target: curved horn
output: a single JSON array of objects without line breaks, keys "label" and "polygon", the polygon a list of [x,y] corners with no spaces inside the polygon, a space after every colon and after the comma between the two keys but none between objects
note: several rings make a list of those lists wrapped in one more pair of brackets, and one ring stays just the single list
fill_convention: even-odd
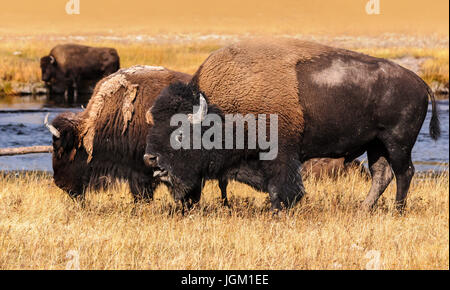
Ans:
[{"label": "curved horn", "polygon": [[55,58],[51,55],[49,55],[51,65],[52,64],[54,64],[56,62]]},{"label": "curved horn", "polygon": [[200,92],[199,101],[200,105],[196,113],[192,114],[189,114],[188,117],[189,121],[193,124],[198,124],[202,122],[206,116],[208,111],[208,106],[206,101],[203,95]]},{"label": "curved horn", "polygon": [[44,123],[45,125],[49,130],[52,134],[54,136],[57,138],[60,138],[60,132],[52,125],[48,123],[48,117],[50,113],[48,113],[45,117]]}]

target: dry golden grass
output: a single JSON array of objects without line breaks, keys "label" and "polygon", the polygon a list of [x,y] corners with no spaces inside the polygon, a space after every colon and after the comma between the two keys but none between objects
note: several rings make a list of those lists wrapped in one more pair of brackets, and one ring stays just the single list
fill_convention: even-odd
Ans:
[{"label": "dry golden grass", "polygon": [[408,207],[404,216],[398,216],[393,210],[395,185],[391,185],[381,199],[375,212],[371,214],[360,212],[357,207],[369,188],[369,183],[355,173],[335,181],[329,179],[305,181],[309,194],[292,210],[273,217],[270,211],[267,194],[256,192],[243,184],[231,183],[228,190],[232,208],[228,210],[220,205],[218,187],[215,182],[207,182],[200,204],[184,217],[174,210],[174,203],[165,188],[161,186],[151,204],[133,204],[126,186],[122,184],[109,191],[89,194],[84,208],[70,199],[52,183],[51,176],[32,173],[21,175],[10,174],[0,177],[0,269],[64,269],[68,263],[76,261],[72,256],[66,256],[69,251],[78,251],[80,269],[362,269],[376,267],[383,269],[449,269],[449,185],[448,172],[435,178],[414,179],[408,199]]},{"label": "dry golden grass", "polygon": [[[215,41],[210,41],[183,43],[153,43],[98,41],[82,41],[78,43],[89,45],[115,47],[121,57],[121,67],[127,67],[138,64],[161,66],[188,73],[194,73],[211,52],[223,46],[223,42]],[[18,40],[7,40],[0,43],[0,94],[14,94],[16,88],[24,84],[33,84],[40,83],[41,74],[39,64],[40,57],[48,54],[52,47],[61,42],[55,41],[31,40]],[[355,50],[374,56],[386,58],[398,58],[410,56],[427,60],[422,64],[420,75],[429,84],[435,81],[446,84],[449,80],[449,55],[448,48],[437,47],[429,48],[407,47],[373,47],[371,48],[356,48]]]},{"label": "dry golden grass", "polygon": [[[305,184],[309,194],[292,210],[273,217],[269,209],[267,194],[258,193],[241,184],[232,183],[228,190],[232,206],[231,211],[220,206],[217,183],[207,183],[201,203],[186,217],[175,211],[173,202],[164,187],[158,190],[155,201],[150,204],[133,204],[126,186],[122,184],[106,192],[89,193],[85,207],[75,203],[54,185],[50,176],[36,173],[0,175],[0,269],[63,269],[74,258],[67,254],[77,250],[81,269],[360,269],[377,266],[376,255],[380,254],[379,266],[383,269],[449,269],[449,172],[435,178],[415,179],[410,191],[408,208],[404,216],[397,216],[393,210],[395,185],[391,185],[373,214],[359,212],[358,205],[365,196],[370,184],[355,174],[341,178],[336,182],[329,180],[307,180]],[[207,0],[178,1],[128,0],[81,1],[81,15],[69,16],[64,13],[65,1],[55,0],[44,1],[25,0],[2,2],[0,12],[0,95],[14,93],[16,85],[40,82],[39,58],[47,54],[54,45],[68,41],[98,46],[112,46],[119,50],[122,68],[137,64],[158,65],[192,74],[210,53],[236,37],[259,35],[282,36],[319,35],[343,37],[344,47],[387,58],[410,56],[428,59],[421,66],[421,76],[429,83],[433,81],[448,82],[448,0],[428,2],[419,0],[381,1],[381,15],[369,16],[363,11],[367,0],[332,0],[310,1],[286,0],[213,1]],[[232,35],[231,40],[175,42],[165,41],[151,43],[125,40],[128,35],[176,39],[179,35],[200,39],[203,35],[222,36]],[[371,46],[365,37],[377,37],[390,32],[389,39],[399,38],[398,45],[383,45],[383,38],[370,39]],[[419,40],[433,35],[445,43],[434,46]],[[121,40],[90,41],[88,37],[96,34]],[[345,38],[349,36],[365,36],[348,44]],[[402,34],[414,36],[413,46]],[[74,40],[78,35],[89,40]]]},{"label": "dry golden grass", "polygon": [[421,66],[419,75],[429,84],[435,82],[439,82],[445,84],[449,82],[449,48],[428,48],[406,47],[392,47],[390,48],[369,48],[355,49],[358,51],[367,54],[383,58],[388,58],[392,59],[401,58],[407,56],[411,56],[415,58],[426,59]]}]

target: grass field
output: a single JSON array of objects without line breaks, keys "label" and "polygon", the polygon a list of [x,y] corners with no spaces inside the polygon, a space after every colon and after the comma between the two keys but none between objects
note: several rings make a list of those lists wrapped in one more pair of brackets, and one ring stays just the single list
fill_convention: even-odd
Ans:
[{"label": "grass field", "polygon": [[[231,210],[220,205],[218,184],[214,182],[207,182],[200,203],[186,216],[180,214],[165,187],[159,188],[151,204],[134,204],[125,183],[107,191],[88,193],[85,205],[81,206],[54,185],[51,175],[34,172],[20,174],[0,172],[0,269],[125,269],[449,269],[449,175],[447,171],[426,179],[415,176],[410,190],[406,212],[400,217],[394,210],[395,182],[390,185],[372,214],[359,211],[359,205],[369,190],[370,182],[353,173],[334,181],[327,178],[304,181],[308,194],[296,207],[277,216],[272,215],[267,194],[256,192],[243,184],[231,183],[228,188]],[[428,84],[449,82],[449,2],[445,0],[428,1],[416,0],[381,1],[381,15],[367,15],[364,8],[368,0],[323,0],[311,1],[289,0],[193,0],[189,1],[127,0],[81,0],[81,15],[66,15],[64,0],[22,0],[0,3],[0,103],[7,102],[24,87],[42,86],[39,59],[57,44],[70,42],[98,46],[116,47],[120,55],[122,68],[140,64],[160,66],[192,74],[213,50],[240,39],[260,36],[293,37],[350,49],[378,57],[397,59],[408,58],[418,65],[417,72]]]},{"label": "grass field", "polygon": [[[121,67],[127,67],[138,64],[161,66],[188,73],[194,73],[199,66],[211,52],[221,47],[226,43],[234,40],[226,41],[209,41],[182,43],[144,43],[124,41],[76,41],[79,43],[96,46],[102,46],[115,47],[118,51],[121,58]],[[0,94],[17,94],[17,88],[24,85],[43,85],[40,81],[41,74],[39,64],[40,57],[47,55],[52,47],[62,41],[45,41],[37,39],[29,40],[7,39],[0,43]],[[429,84],[436,82],[446,84],[449,80],[449,54],[448,47],[442,47],[438,45],[430,47],[406,47],[391,45],[387,47],[359,47],[357,39],[347,46],[357,51],[379,57],[388,58],[400,58],[408,56],[424,60],[420,65],[419,75]]]},{"label": "grass field", "polygon": [[84,208],[74,202],[53,184],[51,176],[35,173],[20,175],[8,174],[0,178],[0,269],[61,269],[78,266],[82,269],[364,269],[449,269],[449,184],[448,171],[436,177],[424,179],[414,178],[410,192],[406,214],[398,216],[393,209],[395,185],[391,184],[379,202],[374,213],[359,212],[358,206],[365,196],[370,184],[356,173],[340,178],[336,181],[329,179],[304,181],[308,194],[293,210],[272,217],[267,194],[256,192],[239,183],[231,183],[227,192],[231,200],[231,210],[220,206],[218,185],[214,182],[207,183],[200,204],[185,216],[174,210],[174,203],[164,187],[158,188],[154,202],[147,204],[134,204],[124,183],[107,192],[89,193]]}]

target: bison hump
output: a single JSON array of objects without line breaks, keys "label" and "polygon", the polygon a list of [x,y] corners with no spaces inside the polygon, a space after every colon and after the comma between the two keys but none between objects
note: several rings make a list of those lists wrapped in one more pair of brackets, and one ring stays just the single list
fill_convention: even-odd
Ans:
[{"label": "bison hump", "polygon": [[211,54],[209,58],[203,63],[196,75],[199,88],[209,97],[210,102],[216,104],[226,113],[278,114],[279,135],[285,135],[289,139],[294,138],[298,139],[304,127],[303,110],[299,102],[299,89],[296,70],[296,65],[300,62],[312,61],[328,52],[331,48],[313,43],[289,39],[275,41],[271,40],[243,41],[221,49]]}]

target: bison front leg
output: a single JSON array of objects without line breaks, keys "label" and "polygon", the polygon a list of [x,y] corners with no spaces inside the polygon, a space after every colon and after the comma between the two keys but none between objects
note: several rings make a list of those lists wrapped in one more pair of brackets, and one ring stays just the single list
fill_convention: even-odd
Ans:
[{"label": "bison front leg", "polygon": [[196,186],[188,192],[181,198],[175,198],[175,201],[177,205],[177,207],[179,210],[181,205],[181,212],[184,216],[186,211],[190,211],[193,207],[196,204],[200,201],[202,190],[204,185],[202,181],[201,184]]},{"label": "bison front leg", "polygon": [[131,193],[132,193],[135,202],[149,202],[154,199],[153,198],[153,194],[155,189],[156,189],[156,185],[153,181],[141,182],[133,180],[129,183]]},{"label": "bison front leg", "polygon": [[67,105],[69,102],[69,87],[66,87],[64,93],[64,101]]},{"label": "bison front leg", "polygon": [[297,204],[305,194],[305,190],[303,184],[300,172],[301,163],[296,160],[292,160],[286,163],[279,161],[272,165],[271,171],[276,174],[269,178],[268,189],[271,202],[271,209],[276,212],[284,208],[291,208]]},{"label": "bison front leg", "polygon": [[188,209],[190,209],[196,204],[200,201],[202,191],[204,184],[203,180],[200,185],[196,186],[190,191],[185,196],[182,200],[183,205]]},{"label": "bison front leg", "polygon": [[74,93],[73,94],[74,98],[73,99],[73,103],[76,104],[78,103],[79,87],[76,81],[74,81],[73,86]]},{"label": "bison front leg", "polygon": [[73,89],[73,103],[76,104],[78,103],[78,101],[80,93],[79,93],[81,85],[81,77],[79,76],[74,76],[72,80],[73,84],[72,83]]}]

